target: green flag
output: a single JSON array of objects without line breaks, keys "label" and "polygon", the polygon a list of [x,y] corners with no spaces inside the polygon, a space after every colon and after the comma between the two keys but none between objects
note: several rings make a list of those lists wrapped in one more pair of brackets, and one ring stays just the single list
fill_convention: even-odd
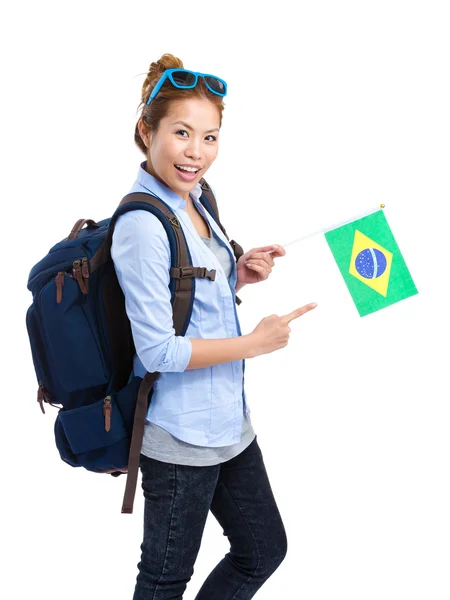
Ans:
[{"label": "green flag", "polygon": [[382,210],[378,210],[372,214],[326,232],[325,237],[359,313],[361,317],[374,312],[418,293],[414,283]]}]

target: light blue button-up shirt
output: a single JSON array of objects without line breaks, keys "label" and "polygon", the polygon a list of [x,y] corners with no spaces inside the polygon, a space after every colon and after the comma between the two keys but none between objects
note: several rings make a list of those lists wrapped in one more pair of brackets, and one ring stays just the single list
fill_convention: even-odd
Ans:
[{"label": "light blue button-up shirt", "polygon": [[200,446],[215,447],[230,445],[240,441],[244,410],[249,415],[244,388],[245,360],[233,361],[198,369],[186,370],[192,353],[191,338],[215,339],[236,337],[242,335],[236,308],[235,291],[237,277],[235,260],[232,248],[220,228],[198,200],[202,190],[198,184],[190,194],[195,205],[208,222],[214,236],[230,254],[233,267],[228,279],[216,256],[202,241],[185,209],[186,201],[146,171],[145,162],[140,165],[137,179],[130,191],[135,192],[151,193],[167,204],[180,222],[190,251],[193,265],[216,270],[215,281],[197,278],[192,314],[185,336],[176,336],[173,321],[170,288],[170,247],[166,232],[157,217],[147,211],[137,210],[126,213],[118,218],[114,231],[111,253],[118,279],[125,296],[126,310],[131,326],[136,352],[134,359],[134,374],[143,377],[146,372],[160,372],[146,418],[183,441]]}]

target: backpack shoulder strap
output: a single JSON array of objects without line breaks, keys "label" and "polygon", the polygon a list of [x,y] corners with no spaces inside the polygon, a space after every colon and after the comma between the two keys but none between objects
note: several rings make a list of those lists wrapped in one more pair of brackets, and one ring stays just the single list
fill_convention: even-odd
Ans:
[{"label": "backpack shoulder strap", "polygon": [[[185,235],[177,218],[168,205],[161,200],[149,194],[136,192],[129,194],[123,198],[114,216],[116,221],[121,214],[138,208],[147,210],[159,218],[168,235],[171,252],[171,267],[170,271],[174,326],[177,335],[184,335],[188,326],[192,308],[191,294],[195,289],[195,278],[207,278],[214,281],[216,272],[205,268],[193,266]],[[143,203],[147,206],[136,206],[136,203]]]},{"label": "backpack shoulder strap", "polygon": [[202,188],[202,194],[201,199],[202,203],[217,223],[226,237],[232,247],[237,262],[244,253],[243,248],[234,240],[230,240],[224,227],[220,221],[219,212],[216,199],[211,188],[204,178],[200,178],[199,182]]}]

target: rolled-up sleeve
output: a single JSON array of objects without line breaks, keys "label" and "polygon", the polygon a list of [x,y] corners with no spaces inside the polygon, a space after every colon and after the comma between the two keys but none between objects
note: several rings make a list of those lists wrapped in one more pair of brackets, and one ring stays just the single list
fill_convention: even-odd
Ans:
[{"label": "rolled-up sleeve", "polygon": [[111,253],[119,283],[124,293],[126,312],[130,322],[137,355],[148,372],[184,372],[189,363],[192,352],[192,344],[189,338],[177,335],[174,329],[170,289],[170,248],[166,232],[159,219],[147,211],[135,210],[120,216],[117,221],[113,236]]}]

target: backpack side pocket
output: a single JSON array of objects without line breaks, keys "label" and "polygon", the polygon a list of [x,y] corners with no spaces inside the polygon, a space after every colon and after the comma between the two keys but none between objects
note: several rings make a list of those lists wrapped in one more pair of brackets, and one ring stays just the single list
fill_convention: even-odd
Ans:
[{"label": "backpack side pocket", "polygon": [[70,410],[60,410],[55,422],[55,439],[61,458],[73,466],[81,466],[91,471],[99,472],[123,469],[127,467],[133,421],[139,386],[142,379],[137,377],[132,379],[128,385],[118,392],[105,397],[94,403]]}]

